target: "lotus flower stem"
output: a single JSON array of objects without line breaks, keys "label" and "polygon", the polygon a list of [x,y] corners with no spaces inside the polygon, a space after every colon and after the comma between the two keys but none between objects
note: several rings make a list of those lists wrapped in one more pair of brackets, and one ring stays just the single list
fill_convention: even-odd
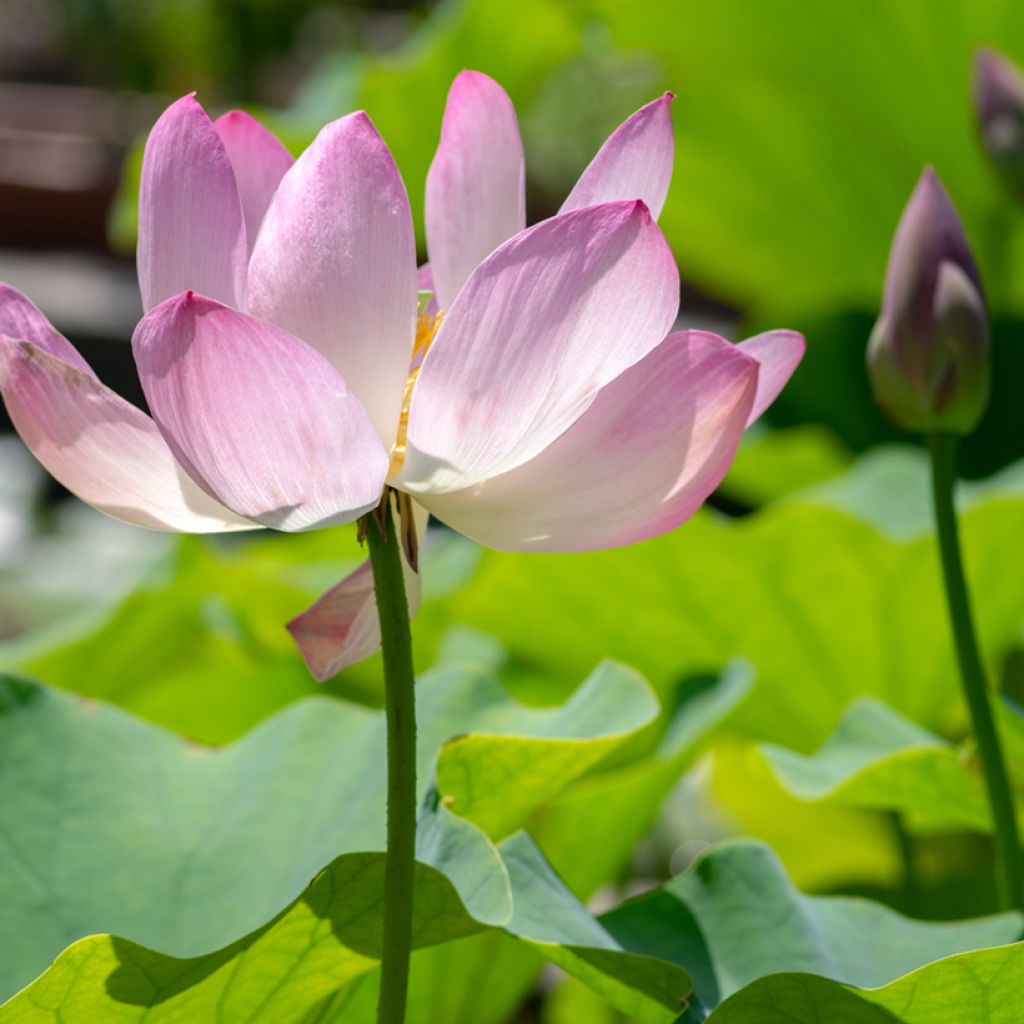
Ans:
[{"label": "lotus flower stem", "polygon": [[401,556],[390,489],[386,490],[380,508],[366,517],[361,527],[368,540],[382,640],[387,731],[388,786],[387,793],[387,854],[385,876],[384,924],[378,1024],[401,1024],[405,1017],[412,932],[412,912],[416,823],[416,735],[414,681],[411,635]]},{"label": "lotus flower stem", "polygon": [[952,434],[936,433],[929,436],[934,509],[948,606],[964,694],[971,718],[995,829],[997,891],[1001,905],[1006,908],[1019,908],[1024,898],[1020,843],[1014,802],[998,735],[995,726],[985,675],[973,622],[961,555],[954,499],[956,475],[957,438]]}]

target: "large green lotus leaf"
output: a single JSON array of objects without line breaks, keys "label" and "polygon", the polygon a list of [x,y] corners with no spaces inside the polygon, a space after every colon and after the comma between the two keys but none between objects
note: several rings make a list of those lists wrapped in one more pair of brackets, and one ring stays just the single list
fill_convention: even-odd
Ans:
[{"label": "large green lotus leaf", "polygon": [[645,702],[636,698],[646,688],[638,675],[632,687],[622,685],[630,673],[624,667],[605,662],[565,704],[553,709],[528,709],[517,707],[478,720],[472,733],[450,739],[442,748],[437,767],[437,782],[451,811],[475,823],[494,838],[501,838],[517,827],[531,810],[551,799],[565,788],[566,782],[582,775],[631,735],[653,720],[659,709],[652,693]]},{"label": "large green lotus leaf", "polygon": [[[301,892],[308,879],[340,853],[382,849],[384,833],[384,725],[381,713],[326,697],[292,704],[223,751],[199,747],[104,704],[80,699],[24,680],[6,678],[0,708],[0,831],[5,841],[0,850],[0,933],[9,952],[0,965],[0,991],[9,993],[38,973],[59,950],[89,932],[107,932],[175,956],[189,957],[215,949],[261,926]],[[433,764],[446,741],[481,724],[494,734],[551,730],[551,710],[522,708],[484,670],[454,667],[426,675],[419,684],[419,778],[427,795]],[[594,731],[575,732],[579,759],[567,763],[557,734],[534,748],[536,773],[561,770],[563,787],[590,765],[585,749],[593,742],[606,751],[608,733],[625,741],[624,721],[641,727],[657,710],[648,687],[631,671],[604,664],[582,685],[576,707]],[[519,778],[491,779],[493,794],[475,805],[519,799]],[[477,880],[459,874],[460,861],[446,872],[462,891],[476,891]],[[610,717],[603,722],[586,710],[589,692]],[[534,789],[543,800],[556,793],[552,779]],[[433,803],[456,802],[464,792],[457,786]],[[467,821],[460,825],[486,842]],[[466,774],[459,785],[472,786],[473,778]]]},{"label": "large green lotus leaf", "polygon": [[[896,830],[890,816],[866,809],[850,807],[835,803],[806,803],[785,790],[761,753],[757,743],[732,732],[718,738],[707,761],[708,796],[736,834],[763,841],[776,851],[797,886],[807,891],[843,891],[853,883],[890,894],[900,889],[905,874]],[[949,916],[967,916],[976,911],[970,906]]]},{"label": "large green lotus leaf", "polygon": [[857,1024],[1016,1024],[1021,1018],[1021,993],[1024,989],[1024,942],[951,956],[925,966],[876,990],[856,989],[819,976],[800,974],[779,974],[759,980],[735,994],[710,1015],[708,1024]]},{"label": "large green lotus leaf", "polygon": [[[749,666],[737,663],[716,679],[689,680],[680,688],[669,723],[653,749],[622,764],[603,764],[535,812],[528,826],[553,866],[576,894],[583,897],[619,874],[628,863],[637,842],[648,833],[661,802],[693,758],[749,692],[753,678]],[[493,932],[418,951],[413,958],[408,1024],[502,1024],[512,1018],[535,985],[542,961],[535,951],[501,933]],[[368,978],[344,1005],[344,1024],[373,1024],[376,1010],[374,982]],[[469,654],[468,636],[459,645]],[[595,1000],[594,989],[585,989]]]},{"label": "large green lotus leaf", "polygon": [[[283,1022],[299,1020],[304,1012],[373,968],[379,958],[382,927],[381,897],[384,881],[384,854],[343,855],[328,867],[295,902],[270,923],[221,950],[189,959],[174,958],[116,936],[95,935],[80,939],[61,954],[50,968],[0,1009],[0,1020],[7,1024],[100,1020],[118,1024],[145,1020],[155,1022],[222,1021]],[[456,939],[481,927],[465,909],[451,883],[440,872],[419,864],[415,880],[414,941],[416,946]]]},{"label": "large green lotus leaf", "polygon": [[[930,469],[924,448],[905,445],[893,445],[870,452],[863,456],[845,473],[815,484],[792,496],[794,500],[819,504],[844,511],[873,526],[894,540],[909,540],[932,533],[934,521],[931,499]],[[1024,497],[1024,462],[1018,462],[985,480],[960,483],[956,496],[958,510],[963,513],[981,504],[1001,498],[1018,499]]]},{"label": "large green lotus leaf", "polygon": [[922,827],[933,829],[967,828],[985,831],[992,827],[979,769],[958,747],[914,724],[877,701],[864,698],[853,703],[823,747],[813,755],[804,755],[769,744],[762,749],[772,768],[785,788],[803,801],[822,801],[898,811]]},{"label": "large green lotus leaf", "polygon": [[723,724],[727,723],[753,691],[754,677],[750,665],[737,661],[727,666],[720,676],[689,679],[676,689],[674,711],[656,747],[648,755],[610,770],[593,772],[539,810],[531,820],[530,831],[540,842],[548,858],[577,894],[585,896],[621,872],[628,863],[637,842],[649,833],[664,799]]},{"label": "large green lotus leaf", "polygon": [[[991,817],[976,753],[946,741],[911,722],[877,701],[862,698],[849,707],[834,732],[815,755],[803,755],[778,746],[766,745],[761,750],[784,788],[801,800],[896,811],[917,828],[927,830],[968,829],[991,832]],[[1002,738],[1007,766],[1019,789],[1024,779],[1024,716],[1001,699],[995,705],[996,723]]]},{"label": "large green lotus leaf", "polygon": [[760,978],[784,972],[808,972],[860,987],[879,986],[936,959],[953,954],[1014,941],[1021,936],[1022,917],[1015,913],[952,923],[921,922],[906,918],[879,904],[855,898],[808,896],[799,892],[788,879],[776,855],[765,845],[750,841],[734,841],[709,851],[693,868],[656,891],[629,902],[601,917],[602,924],[627,948],[684,964],[694,978],[696,1002],[706,1010]]},{"label": "large green lotus leaf", "polygon": [[531,838],[520,831],[503,841],[499,848],[512,883],[513,915],[505,930],[531,944],[546,958],[599,993],[613,1006],[636,1022],[674,1020],[693,991],[690,975],[683,970],[668,971],[669,959],[645,951],[625,952],[629,947],[620,943],[598,922],[580,913],[578,903],[547,863]]},{"label": "large green lotus leaf", "polygon": [[[168,1024],[198,1020],[231,1024],[244,1019],[252,1024],[288,1024],[311,1020],[348,1020],[353,981],[372,970],[381,950],[385,855],[347,854],[333,862],[277,919],[221,950],[189,960],[174,958],[113,936],[88,936],[69,947],[45,973],[0,1009],[0,1022],[19,1024],[58,1024],[66,1019]],[[691,991],[689,976],[683,969],[664,960],[624,950],[568,892],[529,839],[520,832],[506,840],[496,864],[504,873],[513,910],[507,931],[577,977],[640,1024],[669,1024]],[[456,939],[496,924],[472,914],[446,876],[424,865],[417,866],[414,946],[420,947]],[[474,906],[487,912],[504,909],[503,900],[485,901],[479,886],[471,891]],[[545,916],[553,910],[558,915],[554,924]]]},{"label": "large green lotus leaf", "polygon": [[[678,679],[743,654],[757,667],[759,685],[736,721],[752,735],[799,750],[815,749],[834,727],[845,707],[858,696],[874,696],[941,735],[958,731],[965,725],[934,542],[930,535],[901,538],[819,497],[780,501],[747,518],[729,521],[706,510],[675,532],[627,549],[571,555],[484,555],[477,577],[445,603],[452,616],[500,637],[515,659],[556,679],[578,676],[599,636],[605,654],[637,667],[662,693]],[[1024,499],[1001,490],[969,504],[961,518],[965,552],[983,651],[992,662],[1017,641],[1024,604],[1024,576],[1006,571],[1006,550],[1013,550],[1024,527]]]},{"label": "large green lotus leaf", "polygon": [[1024,296],[1019,280],[1003,273],[1003,241],[1020,227],[976,140],[970,101],[971,57],[976,46],[995,43],[1019,61],[1024,59],[1024,9],[1013,0],[901,0],[834,0],[810,16],[802,0],[755,4],[737,0],[708,4],[692,0],[647,0],[638,6],[598,0],[595,5],[617,46],[649,52],[662,62],[669,85],[680,94],[681,158],[672,193],[661,220],[690,279],[741,305],[780,308],[877,308],[887,251],[897,219],[924,164],[933,163],[954,196],[997,301],[1012,287],[1017,304]]}]

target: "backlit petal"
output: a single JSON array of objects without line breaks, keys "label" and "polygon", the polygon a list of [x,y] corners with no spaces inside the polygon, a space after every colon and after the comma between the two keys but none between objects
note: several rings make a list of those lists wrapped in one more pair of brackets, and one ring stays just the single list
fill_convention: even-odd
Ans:
[{"label": "backlit petal", "polygon": [[93,374],[55,356],[34,343],[0,338],[0,386],[10,418],[29,449],[55,478],[84,501],[110,516],[135,525],[161,530],[201,533],[253,528],[258,524],[247,522],[202,492],[181,470],[152,420],[99,382]]},{"label": "backlit petal", "polygon": [[284,328],[313,346],[331,362],[365,406],[384,443],[389,446],[395,438],[414,337],[417,305],[415,247],[411,215],[405,188],[390,152],[365,113],[358,112],[327,125],[284,177],[267,212],[249,267],[251,312]]},{"label": "backlit petal", "polygon": [[806,344],[802,334],[789,330],[775,330],[756,335],[740,343],[737,347],[759,363],[758,388],[748,422],[748,426],[761,416],[774,401],[796,369],[805,352]]},{"label": "backlit petal", "polygon": [[145,317],[134,334],[133,345],[142,384],[153,416],[179,462],[202,488],[241,515],[276,529],[295,530],[350,521],[378,503],[389,460],[362,406],[330,364],[319,353],[281,329],[188,292],[162,304]]},{"label": "backlit petal", "polygon": [[44,351],[89,374],[93,372],[74,346],[55,329],[44,315],[23,293],[8,285],[0,283],[0,335],[15,340],[31,341]]},{"label": "backlit petal", "polygon": [[463,71],[455,78],[448,95],[439,145],[426,180],[425,217],[427,241],[440,307],[447,308],[478,263],[488,256],[494,249],[525,227],[524,164],[523,149],[515,110],[507,94],[493,79],[477,71]]},{"label": "backlit petal", "polygon": [[232,110],[215,120],[214,125],[228,153],[234,172],[245,221],[248,251],[252,251],[265,213],[281,179],[294,162],[293,157],[273,133],[253,117],[241,110]]},{"label": "backlit petal", "polygon": [[422,498],[428,509],[448,525],[489,547],[505,550],[578,551],[627,545],[673,529],[691,516],[720,482],[735,455],[757,388],[757,363],[725,340],[708,332],[684,331],[670,335],[655,350],[604,388],[582,417],[544,452],[520,467],[465,491]]},{"label": "backlit petal", "polygon": [[139,209],[138,270],[144,309],[149,310],[169,297],[191,288],[236,308],[244,309],[247,254],[245,223],[230,157],[216,129],[192,94],[173,103],[156,122],[146,143],[141,176]]},{"label": "backlit petal", "polygon": [[450,308],[426,356],[412,394],[405,466],[395,483],[416,494],[461,489],[514,468],[541,452],[579,417],[602,388],[659,344],[673,323],[678,305],[678,273],[666,242],[641,201],[603,205],[565,214],[530,228],[503,245],[476,269]]},{"label": "backlit petal", "polygon": [[644,201],[655,219],[659,217],[665,202],[672,176],[674,153],[674,139],[670,107],[674,95],[667,93],[637,111],[613,132],[585,170],[560,210],[564,212],[599,203],[638,198]]}]

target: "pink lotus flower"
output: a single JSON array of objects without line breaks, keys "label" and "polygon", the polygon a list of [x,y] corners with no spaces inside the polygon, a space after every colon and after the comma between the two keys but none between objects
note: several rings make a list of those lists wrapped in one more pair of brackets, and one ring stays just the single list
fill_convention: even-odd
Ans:
[{"label": "pink lotus flower", "polygon": [[[429,512],[485,545],[512,550],[582,550],[631,543],[675,527],[695,511],[725,474],[744,428],[773,399],[803,354],[801,337],[774,331],[736,347],[709,332],[670,332],[678,305],[678,275],[669,249],[639,193],[661,204],[648,179],[652,133],[618,130],[573,192],[598,201],[514,234],[465,270],[439,270],[448,258],[435,249],[445,314],[418,316],[414,235],[405,187],[389,152],[365,113],[352,114],[326,126],[296,162],[257,121],[235,112],[212,123],[191,96],[166,110],[147,143],[140,199],[139,275],[146,314],[133,335],[133,351],[153,419],[110,392],[28,299],[8,287],[0,293],[0,383],[11,418],[27,444],[53,475],[90,504],[122,520],[147,527],[195,532],[265,527],[300,530],[352,521],[377,505],[386,484],[404,493],[420,531]],[[379,645],[370,573],[364,565],[289,626],[314,674],[323,679]],[[467,145],[461,154],[469,181],[488,167],[489,149]],[[410,605],[418,601],[419,576],[409,570]],[[653,144],[664,166],[664,138]]]}]

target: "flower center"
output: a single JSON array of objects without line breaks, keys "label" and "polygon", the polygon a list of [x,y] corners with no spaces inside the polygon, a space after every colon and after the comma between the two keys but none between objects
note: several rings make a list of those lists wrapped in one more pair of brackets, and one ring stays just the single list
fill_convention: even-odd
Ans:
[{"label": "flower center", "polygon": [[400,471],[405,461],[409,416],[413,389],[424,358],[431,345],[444,317],[443,310],[435,314],[423,313],[418,319],[414,344],[408,377],[405,386],[396,440],[392,448],[390,465],[387,479],[391,481]]}]

